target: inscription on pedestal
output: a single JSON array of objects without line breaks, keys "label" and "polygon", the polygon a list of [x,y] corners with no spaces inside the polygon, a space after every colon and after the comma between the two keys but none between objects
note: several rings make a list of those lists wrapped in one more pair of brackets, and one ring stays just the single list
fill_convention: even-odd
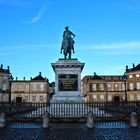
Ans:
[{"label": "inscription on pedestal", "polygon": [[59,74],[58,77],[58,85],[59,91],[78,91],[78,75],[76,74]]}]

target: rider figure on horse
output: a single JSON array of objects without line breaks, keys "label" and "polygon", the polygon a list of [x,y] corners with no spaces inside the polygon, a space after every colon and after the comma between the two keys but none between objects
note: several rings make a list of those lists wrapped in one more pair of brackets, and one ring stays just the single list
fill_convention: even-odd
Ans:
[{"label": "rider figure on horse", "polygon": [[[74,40],[72,39],[76,36],[70,31],[68,25],[67,27],[66,25],[65,30],[63,33],[63,39],[61,49],[61,54],[63,49],[64,51],[65,60],[66,58],[67,53],[69,53],[69,58],[71,58],[71,51],[72,49],[74,54]],[[72,36],[74,37],[72,38],[71,36]]]}]

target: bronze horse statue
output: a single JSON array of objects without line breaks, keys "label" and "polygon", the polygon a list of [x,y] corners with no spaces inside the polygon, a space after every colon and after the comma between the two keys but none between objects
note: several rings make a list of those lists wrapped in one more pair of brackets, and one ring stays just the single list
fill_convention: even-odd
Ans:
[{"label": "bronze horse statue", "polygon": [[73,52],[74,54],[74,41],[72,40],[67,39],[63,39],[63,40],[61,48],[61,54],[63,49],[64,59],[67,59],[67,55],[68,55],[68,59],[71,59],[71,53]]}]

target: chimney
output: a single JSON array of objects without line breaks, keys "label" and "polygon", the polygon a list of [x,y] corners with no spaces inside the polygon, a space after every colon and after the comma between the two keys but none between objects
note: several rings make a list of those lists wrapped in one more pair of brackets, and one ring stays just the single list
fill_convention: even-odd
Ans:
[{"label": "chimney", "polygon": [[133,62],[133,67],[134,69],[135,65]]},{"label": "chimney", "polygon": [[41,72],[39,72],[40,77],[41,76]]},{"label": "chimney", "polygon": [[18,80],[18,77],[16,77],[16,80]]},{"label": "chimney", "polygon": [[94,77],[96,74],[96,72],[94,72]]},{"label": "chimney", "polygon": [[1,70],[3,68],[3,64],[1,64]]},{"label": "chimney", "polygon": [[23,77],[24,82],[25,81],[25,77]]},{"label": "chimney", "polygon": [[30,80],[32,80],[32,77],[30,77]]}]

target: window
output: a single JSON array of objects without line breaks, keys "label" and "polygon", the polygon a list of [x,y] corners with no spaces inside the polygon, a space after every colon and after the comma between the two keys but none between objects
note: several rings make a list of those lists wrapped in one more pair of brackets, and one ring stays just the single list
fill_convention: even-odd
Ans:
[{"label": "window", "polygon": [[23,84],[20,84],[19,87],[19,91],[24,91],[24,87]]},{"label": "window", "polygon": [[129,75],[129,78],[133,78],[133,76],[131,75]]},{"label": "window", "polygon": [[32,96],[32,101],[36,101],[36,96]]},{"label": "window", "polygon": [[129,84],[129,89],[132,90],[134,89],[134,84],[132,83]]},{"label": "window", "polygon": [[40,85],[40,91],[44,91],[44,85],[42,85],[44,84]]},{"label": "window", "polygon": [[136,74],[137,79],[139,76],[140,78],[140,74]]},{"label": "window", "polygon": [[92,91],[96,91],[97,89],[96,88],[96,84],[92,84]]},{"label": "window", "polygon": [[112,96],[110,94],[108,97],[108,101],[112,101]]},{"label": "window", "polygon": [[100,100],[103,101],[104,101],[104,95],[100,95]]},{"label": "window", "polygon": [[25,96],[25,102],[28,102],[28,96]]},{"label": "window", "polygon": [[111,91],[111,84],[109,83],[107,83],[107,91]]},{"label": "window", "polygon": [[43,96],[40,96],[40,101],[43,101]]},{"label": "window", "polygon": [[103,91],[104,89],[104,84],[99,84],[99,91]]},{"label": "window", "polygon": [[134,95],[130,95],[130,101],[133,101],[134,99]]},{"label": "window", "polygon": [[27,86],[25,88],[27,89],[25,89],[27,93],[29,90],[29,85],[25,85]]},{"label": "window", "polygon": [[140,87],[140,82],[137,82],[136,85],[136,89],[138,89],[139,91]]},{"label": "window", "polygon": [[35,84],[33,84],[33,91],[37,91],[37,85]]},{"label": "window", "polygon": [[140,94],[137,94],[137,100],[139,100],[140,102]]},{"label": "window", "polygon": [[117,91],[119,90],[118,85],[118,83],[115,83],[114,86],[114,90]]},{"label": "window", "polygon": [[97,100],[97,96],[95,95],[93,95],[93,101],[96,101]]},{"label": "window", "polygon": [[125,91],[125,84],[124,83],[120,84],[122,85],[122,91]]},{"label": "window", "polygon": [[3,76],[2,78],[4,82],[5,81],[7,80],[7,76]]},{"label": "window", "polygon": [[6,84],[2,84],[2,90],[6,90]]}]

